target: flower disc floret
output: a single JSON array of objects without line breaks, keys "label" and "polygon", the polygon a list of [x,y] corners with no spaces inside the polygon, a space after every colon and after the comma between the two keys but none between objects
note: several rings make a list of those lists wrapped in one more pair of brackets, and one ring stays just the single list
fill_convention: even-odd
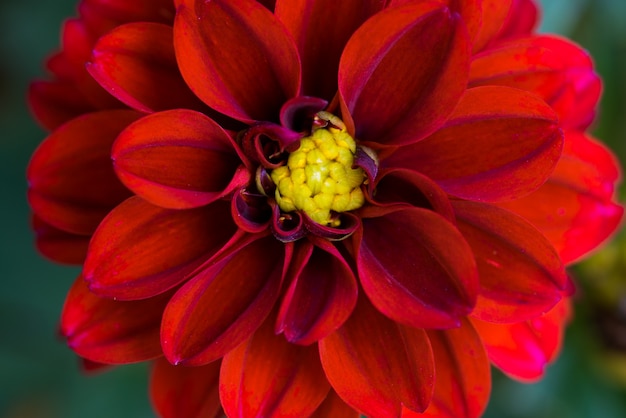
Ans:
[{"label": "flower disc floret", "polygon": [[285,165],[271,171],[271,178],[276,185],[275,198],[280,208],[285,212],[302,211],[315,222],[324,225],[337,227],[340,221],[332,214],[358,209],[364,204],[364,196],[360,186],[364,182],[365,176],[364,172],[360,167],[353,168],[356,143],[346,130],[332,126],[315,129],[310,136],[303,138],[298,149],[290,154]]}]

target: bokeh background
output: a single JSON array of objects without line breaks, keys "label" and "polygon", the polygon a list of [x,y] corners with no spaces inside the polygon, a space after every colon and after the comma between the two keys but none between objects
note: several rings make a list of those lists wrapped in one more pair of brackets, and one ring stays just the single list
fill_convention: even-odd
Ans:
[{"label": "bokeh background", "polygon": [[[29,80],[44,76],[41,62],[59,43],[59,27],[64,18],[75,14],[75,0],[20,0],[0,2],[0,281],[0,418],[150,418],[154,416],[148,401],[146,383],[148,371],[146,365],[133,365],[86,376],[80,372],[75,357],[57,336],[57,321],[66,291],[78,273],[78,269],[53,264],[40,257],[34,249],[28,223],[29,213],[25,198],[25,169],[31,153],[45,135],[30,118],[24,98]],[[572,270],[582,284],[577,294],[576,317],[566,335],[565,348],[559,360],[549,368],[544,381],[531,385],[514,382],[494,371],[493,394],[486,418],[613,418],[626,417],[626,235],[622,233],[599,254]],[[595,133],[613,148],[622,162],[626,162],[626,0],[543,0],[543,31],[563,34],[574,39],[590,51],[605,82],[605,92]],[[621,187],[622,202],[626,195]]]}]

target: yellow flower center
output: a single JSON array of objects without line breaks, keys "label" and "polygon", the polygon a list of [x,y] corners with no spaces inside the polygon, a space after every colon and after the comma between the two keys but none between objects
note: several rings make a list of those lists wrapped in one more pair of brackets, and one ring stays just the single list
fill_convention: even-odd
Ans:
[{"label": "yellow flower center", "polygon": [[366,177],[362,168],[353,168],[354,156],[356,149],[356,142],[346,131],[341,121],[334,117],[333,123],[321,128],[315,129],[310,136],[303,138],[298,149],[289,155],[287,164],[271,171],[270,175],[276,186],[275,197],[278,205],[283,212],[302,211],[314,221],[320,224],[337,228],[341,224],[335,213],[344,212],[360,208],[364,203],[364,196],[360,187]]}]

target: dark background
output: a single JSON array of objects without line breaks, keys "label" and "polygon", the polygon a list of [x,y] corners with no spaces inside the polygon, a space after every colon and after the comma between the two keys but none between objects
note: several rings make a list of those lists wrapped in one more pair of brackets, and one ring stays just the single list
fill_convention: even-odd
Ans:
[{"label": "dark background", "polygon": [[[77,274],[77,269],[53,264],[40,257],[34,249],[28,222],[29,211],[25,199],[25,170],[30,154],[45,135],[29,117],[24,98],[29,80],[43,76],[42,61],[59,43],[59,28],[64,18],[75,14],[75,0],[20,0],[0,3],[0,174],[1,178],[0,219],[0,375],[0,418],[154,418],[147,397],[145,365],[128,366],[92,376],[80,374],[72,353],[56,335],[58,318],[66,292]],[[546,378],[538,384],[528,385],[513,382],[494,372],[494,386],[487,418],[549,418],[626,417],[626,349],[623,353],[609,350],[598,332],[597,312],[600,305],[610,312],[617,311],[615,295],[620,291],[626,296],[626,240],[623,233],[611,246],[573,271],[584,284],[578,293],[576,319],[568,331],[564,351],[558,362],[548,369]],[[626,0],[544,0],[544,20],[542,31],[563,33],[590,50],[605,81],[605,92],[595,133],[614,149],[622,161],[626,160]],[[616,335],[626,339],[626,328]]]}]

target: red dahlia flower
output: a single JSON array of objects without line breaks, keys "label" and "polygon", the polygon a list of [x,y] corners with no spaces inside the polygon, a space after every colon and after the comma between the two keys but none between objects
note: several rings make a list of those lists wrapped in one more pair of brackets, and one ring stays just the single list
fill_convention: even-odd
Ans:
[{"label": "red dahlia flower", "polygon": [[601,84],[586,53],[565,39],[532,34],[538,12],[531,1],[450,0],[395,1],[253,0],[173,1],[83,0],[79,7],[80,17],[65,24],[63,50],[50,61],[54,81],[33,83],[30,94],[33,111],[43,125],[53,130],[34,154],[27,173],[39,249],[55,261],[82,264],[84,269],[67,296],[60,327],[72,350],[91,363],[118,364],[154,360],[150,394],[160,417],[254,416],[325,417],[367,415],[373,417],[479,417],[490,393],[490,362],[517,379],[537,379],[557,353],[568,312],[568,280],[563,266],[598,246],[615,230],[623,211],[613,200],[619,171],[612,154],[585,133],[595,114]]}]

